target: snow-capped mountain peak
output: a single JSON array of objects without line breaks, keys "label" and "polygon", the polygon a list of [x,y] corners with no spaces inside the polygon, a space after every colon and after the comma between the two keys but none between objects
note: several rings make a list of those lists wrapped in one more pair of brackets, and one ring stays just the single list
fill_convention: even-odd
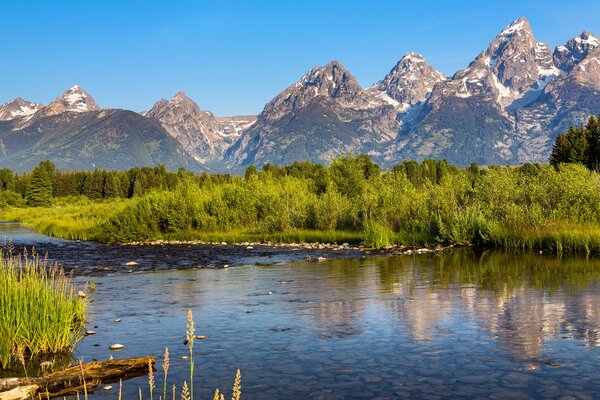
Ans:
[{"label": "snow-capped mountain peak", "polygon": [[594,49],[600,46],[600,38],[584,30],[580,35],[576,36],[570,40],[564,45],[557,46],[553,54],[553,59],[556,66],[564,71],[570,71],[573,67],[586,58],[589,53]]},{"label": "snow-capped mountain peak", "polygon": [[0,121],[6,121],[15,119],[19,118],[30,117],[44,106],[41,104],[27,101],[21,98],[17,98],[13,100],[0,105]]},{"label": "snow-capped mountain peak", "polygon": [[407,108],[417,103],[424,101],[431,92],[436,83],[448,80],[445,75],[431,67],[423,56],[417,53],[409,52],[404,55],[384,78],[367,90],[372,94],[403,111]]},{"label": "snow-capped mountain peak", "polygon": [[57,98],[44,109],[44,115],[55,115],[67,112],[80,112],[99,111],[100,107],[96,103],[92,97],[80,86],[76,84],[70,88]]}]

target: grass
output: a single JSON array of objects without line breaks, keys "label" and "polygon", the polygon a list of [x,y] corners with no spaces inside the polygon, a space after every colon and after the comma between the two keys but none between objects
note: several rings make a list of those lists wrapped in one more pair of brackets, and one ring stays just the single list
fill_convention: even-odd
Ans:
[{"label": "grass", "polygon": [[600,254],[600,226],[593,224],[577,224],[565,222],[555,222],[539,227],[531,227],[515,229],[498,228],[491,236],[489,240],[489,244],[495,247],[531,251],[547,251],[558,254],[579,253],[588,254]]},{"label": "grass", "polygon": [[25,358],[34,358],[42,355],[70,352],[76,342],[80,339],[86,316],[86,302],[77,295],[71,281],[57,265],[48,266],[45,260],[39,258],[37,254],[18,256],[0,252],[0,339],[0,367],[5,369],[16,362],[25,363]]},{"label": "grass", "polygon": [[43,208],[10,208],[0,212],[0,220],[20,222],[46,235],[56,237],[75,240],[97,240],[98,227],[111,215],[120,211],[130,202],[125,200],[97,202],[78,200],[74,201],[68,198],[60,201],[51,207]]}]

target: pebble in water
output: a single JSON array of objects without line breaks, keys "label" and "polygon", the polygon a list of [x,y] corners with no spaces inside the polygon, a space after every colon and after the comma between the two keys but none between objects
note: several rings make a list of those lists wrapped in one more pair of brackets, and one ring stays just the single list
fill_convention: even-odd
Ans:
[{"label": "pebble in water", "polygon": [[111,350],[120,350],[124,348],[124,345],[116,343],[117,344],[113,344],[108,348]]}]

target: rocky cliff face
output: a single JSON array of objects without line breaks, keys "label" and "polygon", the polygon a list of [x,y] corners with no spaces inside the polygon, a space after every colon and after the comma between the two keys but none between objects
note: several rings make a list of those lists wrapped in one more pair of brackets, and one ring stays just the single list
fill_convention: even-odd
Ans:
[{"label": "rocky cliff face", "polygon": [[[134,166],[168,160],[174,167],[176,162],[194,169],[224,170],[268,163],[286,164],[298,160],[327,162],[333,157],[347,152],[367,153],[386,167],[407,159],[443,158],[462,165],[475,161],[481,164],[515,164],[535,161],[546,162],[556,134],[584,122],[589,115],[600,113],[600,39],[586,31],[551,51],[549,46],[536,40],[527,19],[519,18],[504,28],[468,66],[448,78],[430,66],[422,55],[407,52],[382,80],[364,91],[350,72],[337,61],[312,69],[269,102],[258,116],[218,117],[204,110],[181,92],[169,100],[159,101],[139,119],[122,110],[100,110],[91,96],[76,85],[46,107],[19,99],[0,106],[0,160],[7,166],[21,166],[56,154],[77,165],[85,165],[84,156],[94,160],[94,165],[102,165],[102,158],[112,158],[107,148],[128,149]],[[122,166],[114,159],[110,165]]]},{"label": "rocky cliff face", "polygon": [[338,61],[333,61],[325,66],[313,68],[298,81],[270,101],[259,115],[255,124],[243,133],[239,140],[226,152],[226,159],[229,165],[240,166],[270,162],[279,164],[290,163],[296,160],[308,160],[316,162],[324,162],[337,155],[352,151],[356,153],[374,151],[385,143],[394,139],[400,126],[394,107],[384,100],[362,89],[354,77]]},{"label": "rocky cliff face", "polygon": [[568,41],[565,45],[557,46],[553,54],[554,65],[564,71],[570,71],[573,67],[586,58],[590,51],[594,49],[600,45],[600,39],[596,36],[586,31],[585,31],[580,35],[576,36],[572,39]]},{"label": "rocky cliff face", "polygon": [[156,103],[152,109],[142,114],[160,121],[169,134],[179,142],[197,160],[202,163],[218,159],[222,156],[224,151],[239,135],[238,131],[232,129],[225,132],[223,124],[219,122],[211,112],[201,110],[199,106],[182,92],[178,92],[171,100],[163,99]]},{"label": "rocky cliff face", "polygon": [[416,53],[410,52],[405,54],[385,77],[380,81],[367,90],[369,93],[384,100],[395,107],[400,112],[404,111],[411,106],[425,101],[436,84],[447,80],[446,76],[429,65],[424,57]]},{"label": "rocky cliff face", "polygon": [[96,103],[92,97],[78,85],[74,85],[57,98],[46,107],[40,110],[36,113],[36,117],[42,117],[56,115],[68,112],[76,112],[78,113],[94,111],[99,111],[100,107]]},{"label": "rocky cliff face", "polygon": [[27,101],[21,98],[18,98],[0,105],[0,121],[8,121],[13,120],[19,118],[26,118],[30,117],[42,108],[44,106],[41,104]]}]

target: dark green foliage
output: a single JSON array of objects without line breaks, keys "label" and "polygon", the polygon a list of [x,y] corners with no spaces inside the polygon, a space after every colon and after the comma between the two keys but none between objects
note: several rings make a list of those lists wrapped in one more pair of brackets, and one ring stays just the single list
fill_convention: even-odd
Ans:
[{"label": "dark green foliage", "polygon": [[[350,233],[357,240],[374,247],[395,243],[407,244],[466,243],[512,247],[551,249],[555,251],[578,250],[589,252],[600,251],[600,174],[577,164],[562,164],[559,169],[530,163],[516,168],[500,167],[479,168],[475,163],[462,170],[443,161],[404,162],[389,172],[381,172],[368,156],[354,156],[350,154],[334,160],[329,167],[302,162],[286,166],[268,165],[243,177],[202,173],[197,175],[182,170],[172,174],[161,168],[137,168],[124,172],[98,170],[89,172],[56,172],[51,165],[39,165],[31,174],[15,175],[3,173],[15,188],[27,187],[28,202],[45,187],[47,200],[52,192],[52,180],[57,197],[54,207],[32,213],[22,209],[18,219],[30,223],[29,214],[36,214],[33,224],[52,234],[75,238],[83,237],[112,242],[123,242],[169,238],[200,238],[249,237],[261,239],[314,237],[331,238],[348,237],[338,232]],[[9,190],[0,190],[0,207],[19,206],[19,194]],[[52,222],[42,216],[43,212],[49,214]],[[82,219],[88,225],[82,230]],[[133,197],[125,201],[117,197]],[[54,178],[48,179],[51,170]]]},{"label": "dark green foliage", "polygon": [[46,207],[52,204],[52,173],[54,168],[51,162],[41,162],[32,172],[27,184],[25,196],[26,202],[27,205],[33,207]]},{"label": "dark green foliage", "polygon": [[250,165],[246,170],[245,175],[245,179],[248,180],[251,176],[256,175],[257,175],[257,170],[255,166],[254,165]]},{"label": "dark green foliage", "polygon": [[[426,183],[433,184],[437,184],[447,175],[451,173],[455,174],[460,170],[453,166],[449,166],[446,160],[439,160],[427,159],[420,164],[414,160],[406,161],[393,167],[392,172],[404,175],[414,186],[420,186]],[[473,175],[479,175],[479,168],[475,162],[466,170]]]},{"label": "dark green foliage", "polygon": [[562,163],[577,163],[585,165],[591,170],[600,171],[600,122],[597,117],[591,116],[586,125],[579,128],[570,127],[566,133],[558,135],[553,147],[550,158],[550,163],[556,167]]}]

